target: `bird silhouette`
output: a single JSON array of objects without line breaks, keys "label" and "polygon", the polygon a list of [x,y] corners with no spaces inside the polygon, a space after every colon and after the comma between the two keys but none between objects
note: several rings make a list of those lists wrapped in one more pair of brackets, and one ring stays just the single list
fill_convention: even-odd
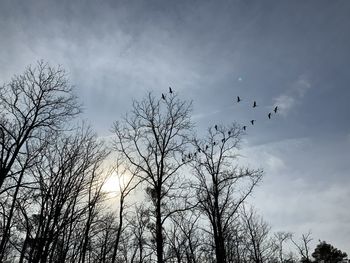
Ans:
[{"label": "bird silhouette", "polygon": [[225,142],[225,138],[224,138],[221,140],[223,144]]},{"label": "bird silhouette", "polygon": [[274,109],[274,111],[276,114],[278,110],[278,106],[277,105]]},{"label": "bird silhouette", "polygon": [[248,126],[243,126],[243,130],[245,131],[247,127]]},{"label": "bird silhouette", "polygon": [[172,94],[173,92],[170,86],[169,88],[169,93]]},{"label": "bird silhouette", "polygon": [[257,107],[257,104],[255,100],[253,103],[253,108]]},{"label": "bird silhouette", "polygon": [[228,131],[228,135],[230,136],[231,135],[231,131]]},{"label": "bird silhouette", "polygon": [[218,130],[218,126],[216,124],[214,127],[216,131]]},{"label": "bird silhouette", "polygon": [[201,149],[199,147],[198,150],[199,154],[201,151]]},{"label": "bird silhouette", "polygon": [[205,149],[207,150],[209,147],[207,144]]},{"label": "bird silhouette", "polygon": [[162,99],[165,100],[165,96],[162,92]]},{"label": "bird silhouette", "polygon": [[214,140],[213,145],[216,145],[216,142]]},{"label": "bird silhouette", "polygon": [[268,118],[271,119],[271,113],[268,113]]},{"label": "bird silhouette", "polygon": [[239,96],[237,96],[237,102],[238,104],[241,100]]},{"label": "bird silhouette", "polygon": [[252,120],[250,121],[253,126],[255,121],[255,120]]}]

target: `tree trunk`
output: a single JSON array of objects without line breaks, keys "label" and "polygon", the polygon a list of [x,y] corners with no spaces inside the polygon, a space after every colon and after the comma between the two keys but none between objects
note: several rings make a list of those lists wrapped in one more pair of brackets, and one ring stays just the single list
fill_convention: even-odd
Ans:
[{"label": "tree trunk", "polygon": [[161,196],[160,198],[161,192],[160,194],[160,189],[157,189],[157,195],[156,214],[156,240],[157,258],[157,262],[159,263],[163,263],[163,238],[162,227],[161,208]]},{"label": "tree trunk", "polygon": [[117,234],[114,247],[112,259],[111,263],[115,263],[117,251],[118,251],[118,248],[121,234],[123,225],[123,211],[124,199],[122,195],[120,201],[119,218],[119,223],[117,231]]},{"label": "tree trunk", "polygon": [[17,202],[17,197],[22,179],[24,174],[24,170],[22,170],[20,174],[20,176],[17,183],[11,206],[7,220],[7,221],[0,244],[0,263],[1,261],[2,263],[5,252],[5,250],[6,246],[9,239],[10,233],[11,224],[15,206],[16,200]]}]

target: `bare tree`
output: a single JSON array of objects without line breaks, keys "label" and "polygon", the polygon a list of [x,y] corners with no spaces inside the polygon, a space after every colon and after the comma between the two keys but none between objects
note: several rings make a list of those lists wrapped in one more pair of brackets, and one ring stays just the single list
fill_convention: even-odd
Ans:
[{"label": "bare tree", "polygon": [[155,234],[157,262],[161,263],[164,262],[164,239],[163,226],[166,219],[174,212],[169,207],[170,198],[175,192],[179,170],[184,165],[181,161],[181,154],[185,151],[189,141],[189,134],[192,124],[190,120],[191,104],[181,100],[173,93],[158,99],[150,93],[141,102],[134,101],[130,114],[126,116],[122,122],[116,122],[114,126],[114,130],[117,137],[115,147],[129,162],[139,170],[138,178],[147,185],[147,192],[152,201],[153,213],[155,224],[154,234]]},{"label": "bare tree", "polygon": [[18,161],[26,161],[20,159],[19,156],[26,156],[29,150],[31,156],[35,155],[42,147],[46,142],[47,135],[55,131],[62,129],[62,125],[80,112],[80,108],[72,92],[72,88],[69,84],[64,70],[59,67],[55,68],[43,62],[38,62],[36,67],[28,67],[25,72],[21,75],[14,77],[11,82],[0,87],[0,175],[0,190],[2,190],[3,183],[8,176],[14,176],[17,174],[16,170],[11,170]]},{"label": "bare tree", "polygon": [[56,133],[63,129],[67,122],[80,112],[80,107],[76,100],[63,69],[51,67],[43,62],[38,62],[35,67],[28,67],[22,75],[16,76],[7,84],[0,87],[0,197],[0,204],[3,209],[1,214],[4,220],[0,230],[2,234],[0,245],[0,260],[1,260],[10,236],[10,228],[14,214],[14,210],[19,196],[23,187],[29,188],[33,187],[33,183],[28,176],[27,170],[36,165],[37,157],[49,144]]},{"label": "bare tree", "polygon": [[147,262],[147,258],[151,255],[149,251],[150,246],[148,229],[150,225],[150,211],[145,206],[141,205],[135,207],[135,212],[128,220],[129,231],[132,238],[132,242],[131,247],[133,248],[131,252],[130,261],[132,263],[140,263]]},{"label": "bare tree", "polygon": [[302,235],[299,242],[295,241],[292,236],[291,239],[292,243],[295,245],[298,251],[301,258],[301,262],[304,263],[309,263],[311,262],[310,253],[310,242],[312,241],[311,232],[310,230],[308,233],[306,233],[302,234]]},{"label": "bare tree", "polygon": [[179,263],[184,262],[185,255],[186,251],[186,238],[184,234],[182,232],[178,224],[172,222],[170,228],[165,234],[167,238],[166,239],[166,243],[168,244],[166,252],[165,261],[168,262],[172,262]]},{"label": "bare tree", "polygon": [[124,225],[123,226],[124,221],[126,205],[126,199],[139,184],[140,180],[136,181],[135,178],[138,173],[138,167],[134,167],[134,169],[127,164],[125,164],[117,157],[115,168],[113,169],[113,173],[118,179],[118,184],[119,188],[118,190],[119,200],[118,223],[117,231],[116,236],[114,243],[114,247],[112,257],[112,263],[116,262],[116,258],[120,240]]},{"label": "bare tree", "polygon": [[[96,221],[99,211],[98,205],[103,201],[105,196],[102,192],[102,188],[105,181],[105,178],[98,180],[101,175],[98,170],[100,164],[100,160],[94,163],[93,168],[89,174],[88,180],[88,184],[87,205],[85,214],[86,216],[84,230],[83,240],[82,244],[82,248],[78,262],[84,263],[89,243],[91,243],[91,234],[93,226]],[[100,157],[104,158],[106,155],[101,155]]]},{"label": "bare tree", "polygon": [[195,151],[187,157],[194,157],[193,167],[197,182],[192,186],[195,188],[200,211],[204,213],[209,220],[212,230],[212,238],[214,239],[216,260],[217,263],[227,263],[227,257],[225,248],[227,240],[229,227],[236,218],[237,211],[246,198],[250,195],[254,188],[260,180],[262,176],[262,171],[258,170],[243,169],[238,167],[237,160],[238,156],[236,151],[239,149],[239,144],[242,132],[239,126],[235,125],[228,127],[215,125],[215,128],[209,128],[208,133],[203,140],[194,140]]},{"label": "bare tree", "polygon": [[[73,236],[78,234],[79,259],[84,256],[91,226],[96,214],[97,205],[101,200],[100,192],[102,181],[98,178],[100,174],[99,167],[107,154],[103,149],[101,144],[97,143],[95,135],[88,129],[84,128],[71,135],[61,135],[44,151],[38,157],[40,161],[30,170],[31,176],[36,182],[37,188],[33,189],[30,206],[20,209],[22,222],[26,237],[21,250],[21,260],[27,259],[31,262],[65,261],[69,251]],[[75,233],[79,227],[80,231]]]},{"label": "bare tree", "polygon": [[248,211],[243,205],[240,215],[242,224],[243,232],[242,245],[245,253],[240,257],[254,263],[273,262],[275,253],[277,249],[273,239],[270,236],[270,227],[263,219],[263,218],[256,213],[252,207]]},{"label": "bare tree", "polygon": [[290,240],[292,236],[293,235],[289,232],[280,231],[274,234],[275,238],[275,240],[277,247],[279,263],[280,262],[282,263],[285,262],[285,254],[283,248],[284,248],[284,244]]},{"label": "bare tree", "polygon": [[180,261],[182,262],[184,261],[190,263],[195,263],[200,261],[200,255],[201,241],[202,243],[201,236],[201,232],[199,227],[200,215],[197,211],[193,210],[188,210],[190,211],[185,211],[177,214],[172,217],[173,224],[178,227],[176,234],[175,230],[173,233],[181,237],[182,240],[179,243],[182,250],[184,250],[177,254],[183,254],[182,257],[186,260]]},{"label": "bare tree", "polygon": [[107,212],[100,217],[99,220],[95,221],[97,222],[96,230],[97,228],[98,233],[96,236],[96,248],[98,251],[96,258],[96,261],[102,263],[110,262],[110,259],[111,253],[113,249],[113,242],[109,242],[115,237],[113,235],[115,231],[115,227],[117,226],[116,220],[115,213]]}]

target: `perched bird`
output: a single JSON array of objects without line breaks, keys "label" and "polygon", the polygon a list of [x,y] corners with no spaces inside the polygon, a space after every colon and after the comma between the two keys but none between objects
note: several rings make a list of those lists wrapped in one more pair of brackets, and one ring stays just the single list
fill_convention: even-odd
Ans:
[{"label": "perched bird", "polygon": [[225,138],[224,138],[221,140],[223,144],[225,142]]},{"label": "perched bird", "polygon": [[172,94],[173,92],[170,86],[169,88],[169,93]]},{"label": "perched bird", "polygon": [[216,145],[216,142],[214,140],[213,145]]},{"label": "perched bird", "polygon": [[218,126],[216,125],[214,126],[216,131],[218,130]]},{"label": "perched bird", "polygon": [[190,160],[191,158],[191,154],[189,152],[188,157]]},{"label": "perched bird", "polygon": [[183,164],[185,161],[185,159],[183,157],[182,160]]},{"label": "perched bird", "polygon": [[243,130],[245,131],[247,127],[248,126],[243,126]]},{"label": "perched bird", "polygon": [[239,96],[237,96],[237,102],[238,104],[241,100]]},{"label": "perched bird", "polygon": [[278,106],[277,105],[274,109],[274,111],[276,114],[278,110]]},{"label": "perched bird", "polygon": [[198,150],[199,154],[201,151],[201,149],[199,147]]},{"label": "perched bird", "polygon": [[253,108],[257,107],[257,104],[255,100],[253,103]]},{"label": "perched bird", "polygon": [[206,151],[209,147],[208,144],[207,146],[206,144]]},{"label": "perched bird", "polygon": [[162,99],[165,100],[165,96],[162,92]]},{"label": "perched bird", "polygon": [[231,131],[228,131],[228,135],[230,136],[231,135]]},{"label": "perched bird", "polygon": [[255,121],[255,120],[252,120],[250,121],[253,126]]},{"label": "perched bird", "polygon": [[268,118],[271,119],[271,113],[268,113]]},{"label": "perched bird", "polygon": [[195,152],[194,155],[194,157],[197,157],[197,152]]}]

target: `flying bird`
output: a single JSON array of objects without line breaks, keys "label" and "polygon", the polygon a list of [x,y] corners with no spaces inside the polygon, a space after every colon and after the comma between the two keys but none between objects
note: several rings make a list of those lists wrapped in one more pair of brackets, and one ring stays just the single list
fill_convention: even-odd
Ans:
[{"label": "flying bird", "polygon": [[243,130],[246,131],[247,126],[243,126]]},{"label": "flying bird", "polygon": [[237,102],[238,104],[241,100],[239,96],[237,96]]},{"label": "flying bird", "polygon": [[253,108],[257,107],[257,104],[255,100],[253,103]]},{"label": "flying bird", "polygon": [[173,92],[170,86],[169,88],[169,93],[172,94]]},{"label": "flying bird", "polygon": [[214,126],[216,131],[218,130],[218,126],[216,125]]},{"label": "flying bird", "polygon": [[274,111],[276,114],[278,110],[278,106],[277,105],[274,109]]},{"label": "flying bird", "polygon": [[165,100],[165,96],[162,92],[162,99]]},{"label": "flying bird", "polygon": [[271,113],[268,113],[268,118],[271,119]]},{"label": "flying bird", "polygon": [[252,120],[250,121],[253,126],[255,121],[255,120]]}]

